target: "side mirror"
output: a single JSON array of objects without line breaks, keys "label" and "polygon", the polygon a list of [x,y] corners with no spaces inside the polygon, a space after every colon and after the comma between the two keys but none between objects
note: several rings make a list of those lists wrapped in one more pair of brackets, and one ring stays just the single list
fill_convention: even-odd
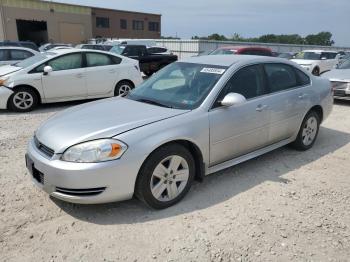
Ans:
[{"label": "side mirror", "polygon": [[44,75],[47,75],[54,70],[53,69],[51,66],[45,66],[43,70],[44,72],[43,71]]},{"label": "side mirror", "polygon": [[246,102],[246,98],[240,94],[236,93],[228,93],[221,102],[220,102],[222,106],[229,107],[238,105],[242,104]]}]

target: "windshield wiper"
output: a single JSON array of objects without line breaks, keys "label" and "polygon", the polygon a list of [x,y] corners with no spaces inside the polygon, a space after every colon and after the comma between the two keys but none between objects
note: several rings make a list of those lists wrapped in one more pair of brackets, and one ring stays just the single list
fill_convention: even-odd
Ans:
[{"label": "windshield wiper", "polygon": [[174,107],[158,102],[153,100],[145,99],[137,99],[136,101],[142,102],[150,104],[159,106],[168,108],[172,108]]}]

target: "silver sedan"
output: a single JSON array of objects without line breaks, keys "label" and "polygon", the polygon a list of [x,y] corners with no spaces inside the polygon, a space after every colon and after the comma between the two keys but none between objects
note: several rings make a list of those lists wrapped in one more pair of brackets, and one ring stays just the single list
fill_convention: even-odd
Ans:
[{"label": "silver sedan", "polygon": [[297,65],[286,60],[276,58],[236,55],[238,56],[207,56],[193,57],[171,64],[163,69],[132,91],[124,98],[120,97],[96,101],[74,107],[56,115],[41,125],[29,143],[26,162],[34,183],[52,196],[65,201],[88,204],[118,201],[131,199],[134,195],[151,207],[158,209],[166,208],[180,201],[189,190],[194,179],[201,180],[205,176],[291,143],[297,150],[306,150],[312,147],[316,139],[321,122],[330,114],[333,104],[330,80],[315,77]]}]

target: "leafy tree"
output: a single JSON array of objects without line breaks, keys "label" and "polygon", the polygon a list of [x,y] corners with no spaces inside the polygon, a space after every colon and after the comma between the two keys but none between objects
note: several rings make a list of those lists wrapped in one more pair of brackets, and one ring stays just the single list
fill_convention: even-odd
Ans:
[{"label": "leafy tree", "polygon": [[318,45],[331,46],[335,43],[334,42],[332,39],[332,34],[329,32],[320,32],[320,33],[313,35],[313,34],[306,36],[305,40],[306,44],[313,45]]}]

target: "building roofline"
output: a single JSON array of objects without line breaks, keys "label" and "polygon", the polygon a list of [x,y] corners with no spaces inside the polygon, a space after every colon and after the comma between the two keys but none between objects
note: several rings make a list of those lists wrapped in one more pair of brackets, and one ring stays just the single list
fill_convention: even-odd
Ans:
[{"label": "building roofline", "polygon": [[100,7],[84,5],[72,4],[71,3],[59,2],[47,0],[40,0],[43,2],[49,3],[66,5],[71,6],[82,7],[94,9],[104,10],[111,11],[115,11],[129,13],[141,14],[148,15],[162,16],[162,14],[152,13],[144,12],[132,11],[126,10],[122,10],[110,8]]}]

